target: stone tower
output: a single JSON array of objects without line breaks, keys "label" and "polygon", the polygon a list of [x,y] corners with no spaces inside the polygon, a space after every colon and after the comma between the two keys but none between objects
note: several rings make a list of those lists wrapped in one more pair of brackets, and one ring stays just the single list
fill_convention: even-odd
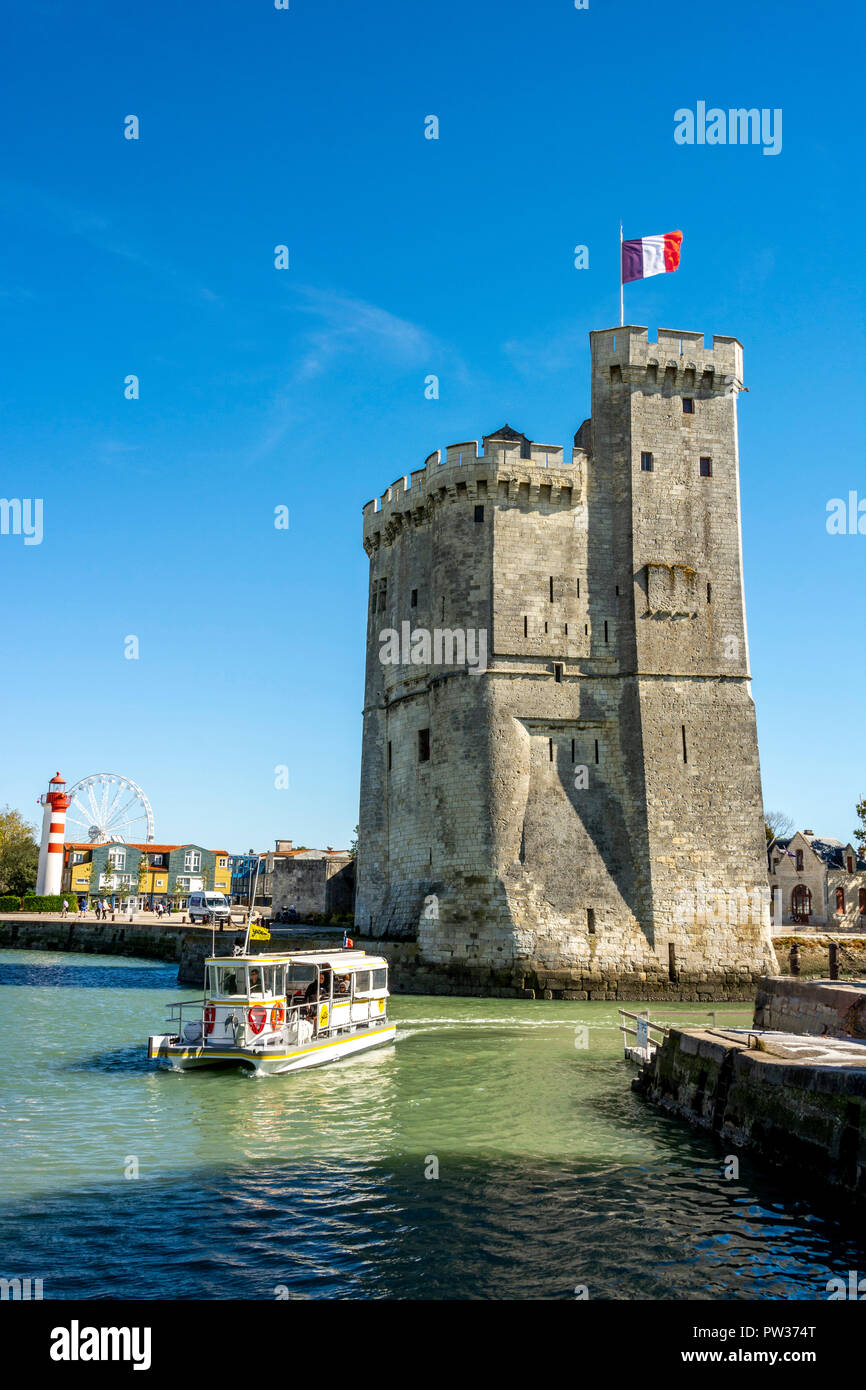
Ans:
[{"label": "stone tower", "polygon": [[770,940],[760,774],[745,620],[739,510],[737,399],[742,386],[742,347],[736,339],[660,330],[652,344],[645,328],[628,326],[592,333],[591,417],[578,429],[570,461],[561,447],[538,444],[507,426],[482,441],[451,445],[364,507],[364,547],[371,558],[356,921],[362,933],[412,941],[420,989],[512,994],[538,989],[567,997],[736,996],[774,965]]}]

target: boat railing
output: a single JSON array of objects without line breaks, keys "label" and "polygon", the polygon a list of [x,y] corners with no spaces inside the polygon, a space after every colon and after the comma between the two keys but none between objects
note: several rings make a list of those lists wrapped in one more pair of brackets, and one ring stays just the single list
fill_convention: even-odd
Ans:
[{"label": "boat railing", "polygon": [[[330,1018],[325,1026],[316,1027],[319,1008],[322,1003],[327,1003],[330,1010],[339,999],[288,1003],[280,999],[264,997],[260,1000],[221,1001],[228,1006],[229,1012],[222,1021],[226,1042],[230,1040],[238,1046],[248,1047],[261,1041],[268,1023],[273,1031],[273,1010],[281,1008],[283,1016],[279,1024],[280,1029],[289,1028],[303,1020],[312,1023],[314,1035],[320,1037],[345,1030],[346,1023],[332,1024]],[[203,1041],[205,1036],[212,1037],[217,1022],[212,1022],[208,1032],[204,1013],[210,1002],[204,998],[167,1004],[169,1029],[184,1041],[184,1028],[190,1024],[198,1024],[201,1031],[198,1041]],[[249,1020],[254,1010],[264,1010],[265,1018],[261,1028],[255,1029]],[[226,1025],[232,1021],[231,1034]]]}]

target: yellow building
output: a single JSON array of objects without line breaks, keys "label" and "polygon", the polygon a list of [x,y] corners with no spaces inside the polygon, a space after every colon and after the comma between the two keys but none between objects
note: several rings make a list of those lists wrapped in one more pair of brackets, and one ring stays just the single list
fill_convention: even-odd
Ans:
[{"label": "yellow building", "polygon": [[102,843],[69,843],[64,846],[64,863],[62,890],[77,896],[105,896],[112,900],[121,898],[135,908],[151,907],[160,901],[185,909],[189,892],[211,889],[229,896],[231,888],[230,858],[227,851],[214,851],[195,844],[132,844]]}]

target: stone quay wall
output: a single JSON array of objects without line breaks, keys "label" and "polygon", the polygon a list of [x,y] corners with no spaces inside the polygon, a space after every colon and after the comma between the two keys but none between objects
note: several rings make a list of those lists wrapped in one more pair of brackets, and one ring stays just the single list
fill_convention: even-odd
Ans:
[{"label": "stone quay wall", "polygon": [[718,1136],[726,1144],[749,1148],[756,1157],[811,1184],[814,1180],[866,1198],[866,1048],[832,1039],[796,1039],[784,1034],[763,1034],[759,1040],[762,1050],[749,1047],[747,1037],[695,1029],[671,1029],[663,1045],[632,1084],[645,1098]]},{"label": "stone quay wall", "polygon": [[754,1024],[756,1028],[776,1030],[795,1034],[860,1039],[866,1040],[866,983],[852,984],[835,981],[805,981],[796,977],[767,977],[760,982],[755,1003]]},{"label": "stone quay wall", "polygon": [[[384,955],[391,967],[390,988],[394,994],[474,996],[532,999],[719,1002],[753,1001],[756,981],[751,970],[707,973],[678,972],[675,979],[649,978],[644,971],[630,975],[546,969],[519,962],[497,968],[479,963],[438,963],[425,960],[419,943],[367,937],[351,932],[355,948]],[[178,962],[178,984],[196,989],[202,988],[204,961],[215,941],[217,954],[229,954],[242,931],[237,926],[212,936],[210,929],[184,926],[168,929],[149,924],[79,923],[69,920],[0,920],[0,948],[113,954]],[[307,933],[295,932],[290,936],[275,933],[264,949],[326,949],[341,945],[343,936],[341,929],[311,930]]]},{"label": "stone quay wall", "polygon": [[73,918],[23,918],[17,915],[0,920],[0,949],[33,950],[131,956],[180,962],[184,937],[188,935],[201,935],[211,941],[211,931],[181,926],[173,927],[148,923],[130,923],[125,919],[114,922],[77,921]]}]

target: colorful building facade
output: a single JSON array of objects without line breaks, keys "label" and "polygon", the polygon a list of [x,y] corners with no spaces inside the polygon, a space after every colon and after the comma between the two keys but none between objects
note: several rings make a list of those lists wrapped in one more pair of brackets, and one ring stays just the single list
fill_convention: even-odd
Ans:
[{"label": "colorful building facade", "polygon": [[62,891],[91,900],[103,898],[114,906],[122,904],[135,910],[155,907],[159,901],[182,909],[187,907],[189,893],[201,890],[219,891],[229,895],[231,888],[231,872],[228,852],[209,850],[197,844],[180,844],[67,843],[64,847]]}]

